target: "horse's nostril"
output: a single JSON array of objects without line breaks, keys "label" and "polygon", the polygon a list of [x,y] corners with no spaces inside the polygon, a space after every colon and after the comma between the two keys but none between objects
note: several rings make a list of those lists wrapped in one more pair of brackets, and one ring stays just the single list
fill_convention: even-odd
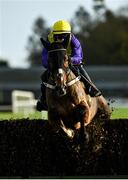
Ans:
[{"label": "horse's nostril", "polygon": [[60,73],[59,72],[58,77],[62,77],[64,75]]}]

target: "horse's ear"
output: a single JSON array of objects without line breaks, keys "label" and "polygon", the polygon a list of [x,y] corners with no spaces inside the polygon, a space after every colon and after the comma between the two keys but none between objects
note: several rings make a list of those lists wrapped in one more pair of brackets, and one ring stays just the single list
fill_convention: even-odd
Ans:
[{"label": "horse's ear", "polygon": [[62,44],[65,49],[67,49],[68,43],[65,41],[63,41]]},{"label": "horse's ear", "polygon": [[40,40],[42,44],[44,47],[45,48],[48,50],[50,49],[50,44],[42,38],[40,38]]},{"label": "horse's ear", "polygon": [[67,49],[69,41],[70,35],[68,35],[67,38],[66,37],[62,43],[63,47],[66,49]]}]

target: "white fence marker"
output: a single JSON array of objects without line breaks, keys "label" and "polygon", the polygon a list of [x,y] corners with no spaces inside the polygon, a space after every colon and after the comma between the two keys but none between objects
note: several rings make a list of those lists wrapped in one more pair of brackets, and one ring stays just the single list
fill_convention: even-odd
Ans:
[{"label": "white fence marker", "polygon": [[20,112],[24,114],[24,116],[29,115],[27,114],[31,113],[35,112],[35,108],[37,100],[35,99],[34,94],[33,92],[29,91],[14,90],[12,93],[12,112],[14,113],[18,113]]}]

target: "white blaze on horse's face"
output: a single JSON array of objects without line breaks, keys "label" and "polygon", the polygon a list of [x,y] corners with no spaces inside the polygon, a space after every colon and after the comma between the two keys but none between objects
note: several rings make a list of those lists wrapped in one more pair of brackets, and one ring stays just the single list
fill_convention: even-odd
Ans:
[{"label": "white blaze on horse's face", "polygon": [[58,75],[57,75],[60,82],[60,85],[63,85],[64,79],[64,72],[62,68],[59,68],[58,71]]},{"label": "white blaze on horse's face", "polygon": [[56,84],[56,88],[58,96],[64,96],[66,93],[66,88],[65,90],[66,85],[65,87],[64,74],[64,70],[61,68],[59,68],[58,71]]},{"label": "white blaze on horse's face", "polygon": [[63,74],[63,69],[61,68],[59,68],[58,71],[59,74]]}]

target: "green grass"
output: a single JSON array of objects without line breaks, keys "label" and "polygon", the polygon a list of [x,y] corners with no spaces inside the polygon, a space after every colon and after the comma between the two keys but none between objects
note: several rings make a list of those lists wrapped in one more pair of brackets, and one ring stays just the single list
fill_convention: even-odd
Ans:
[{"label": "green grass", "polygon": [[[35,113],[31,114],[26,114],[20,113],[14,114],[11,112],[0,112],[0,120],[6,120],[4,119],[8,120],[12,120],[11,119],[13,120],[16,119],[29,118],[30,120],[33,119],[38,119],[36,120],[41,119],[47,119],[47,112],[45,111],[41,112],[37,112],[37,110]],[[128,119],[128,108],[117,108],[113,109],[111,117],[111,119]]]},{"label": "green grass", "polygon": [[117,108],[113,109],[111,117],[111,119],[128,119],[128,108]]},{"label": "green grass", "polygon": [[0,112],[0,120],[6,120],[4,119],[9,120],[20,119],[24,118],[35,119],[39,120],[37,119],[47,119],[47,112],[43,111],[45,112],[38,112],[26,114],[22,113],[15,113],[15,114],[11,112]]}]

